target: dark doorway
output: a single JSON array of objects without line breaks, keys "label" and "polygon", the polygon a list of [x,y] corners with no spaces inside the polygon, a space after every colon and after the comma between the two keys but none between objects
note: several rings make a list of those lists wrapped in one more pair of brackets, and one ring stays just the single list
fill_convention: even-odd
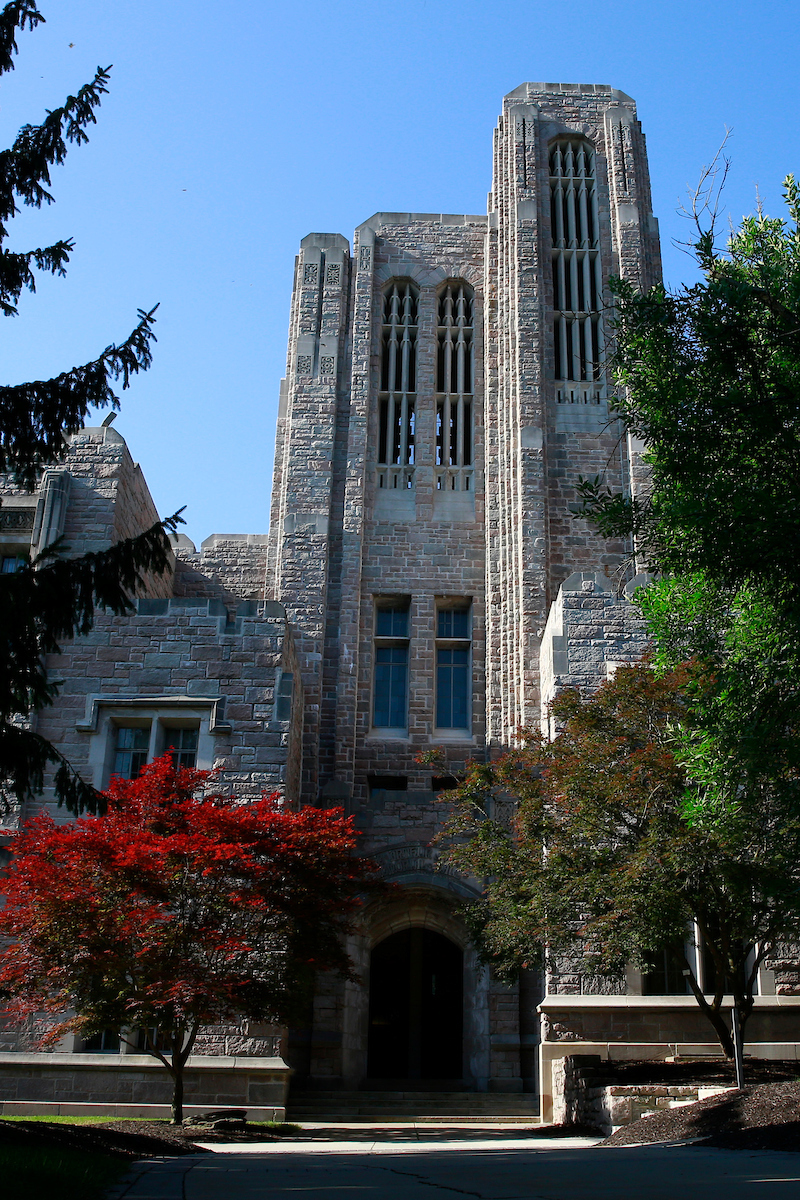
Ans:
[{"label": "dark doorway", "polygon": [[372,951],[370,963],[370,985],[368,1075],[374,1079],[456,1080],[462,1078],[463,951],[446,937],[423,928],[411,928],[390,936]]}]

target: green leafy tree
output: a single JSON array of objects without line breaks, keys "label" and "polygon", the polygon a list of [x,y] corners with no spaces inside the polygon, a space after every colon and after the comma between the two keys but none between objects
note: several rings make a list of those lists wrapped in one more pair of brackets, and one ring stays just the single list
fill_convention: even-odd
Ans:
[{"label": "green leafy tree", "polygon": [[[60,555],[69,548],[55,545],[13,574],[0,576],[0,620],[4,633],[0,653],[0,779],[3,793],[21,799],[42,787],[46,765],[54,765],[56,794],[73,812],[96,807],[98,794],[76,775],[61,754],[26,725],[25,715],[52,702],[56,689],[46,676],[44,657],[58,650],[61,640],[90,631],[97,605],[119,615],[132,611],[133,597],[148,573],[161,574],[171,568],[169,536],[181,519],[175,515],[134,538],[118,542],[106,551],[71,559]],[[119,406],[112,384],[117,380],[125,390],[134,375],[150,366],[154,310],[140,311],[138,325],[122,343],[109,345],[95,360],[70,369],[49,380],[0,386],[0,471],[24,489],[34,489],[42,469],[59,461],[65,453],[68,436],[81,428],[92,407]],[[52,203],[50,169],[64,162],[69,144],[82,144],[108,85],[109,69],[98,68],[94,79],[46,116],[42,124],[23,126],[11,147],[0,152],[0,309],[7,318],[15,316],[22,289],[34,292],[37,270],[64,276],[73,246],[69,239],[46,247],[17,252],[8,248],[9,225],[21,204],[36,207]],[[44,17],[30,0],[15,0],[0,11],[0,73],[13,71],[17,33],[43,23]]]},{"label": "green leafy tree", "polygon": [[659,285],[642,295],[624,281],[616,281],[616,346],[612,365],[620,388],[614,405],[628,430],[644,441],[652,481],[648,496],[634,498],[610,492],[599,478],[581,481],[582,514],[592,517],[604,535],[636,534],[643,555],[653,569],[666,574],[704,573],[711,582],[733,589],[754,584],[797,626],[800,622],[800,233],[800,189],[791,174],[784,183],[789,219],[770,218],[761,211],[744,219],[723,250],[716,248],[714,224],[701,232],[694,248],[703,275],[699,283],[671,292]]},{"label": "green leafy tree", "polygon": [[743,797],[761,796],[758,802],[766,812],[772,807],[775,821],[800,813],[800,655],[795,630],[782,609],[758,587],[749,584],[734,591],[714,584],[702,572],[694,575],[663,579],[639,591],[636,596],[652,637],[654,661],[662,669],[670,669],[691,658],[696,670],[702,668],[704,684],[693,696],[692,721],[675,728],[675,747],[691,783],[684,808],[687,819],[701,827],[714,822],[721,834],[724,825],[738,822]]},{"label": "green leafy tree", "polygon": [[[800,934],[800,820],[797,803],[798,777],[784,778],[781,767],[740,789],[735,811],[724,824],[687,820],[687,808],[698,798],[686,754],[687,739],[702,737],[702,721],[712,684],[702,664],[690,663],[659,673],[648,664],[623,668],[587,700],[571,689],[558,696],[552,710],[562,732],[550,743],[534,732],[492,764],[473,764],[459,788],[447,795],[457,805],[448,829],[450,857],[460,868],[486,880],[483,899],[467,912],[485,959],[501,977],[511,978],[545,953],[581,957],[587,972],[619,977],[628,962],[647,970],[667,947],[729,1058],[734,1056],[729,1014],[723,1009],[723,996],[732,992],[741,1030],[751,1013],[757,969],[777,943]],[[713,967],[713,981],[699,979],[694,959],[682,949],[696,924]]]}]

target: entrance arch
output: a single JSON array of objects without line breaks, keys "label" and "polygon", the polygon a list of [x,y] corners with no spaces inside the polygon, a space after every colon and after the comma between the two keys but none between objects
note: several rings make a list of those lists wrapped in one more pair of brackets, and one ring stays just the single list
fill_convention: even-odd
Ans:
[{"label": "entrance arch", "polygon": [[448,938],[430,929],[413,926],[389,936],[373,948],[370,957],[368,1076],[373,1079],[458,1080],[463,1075],[463,986],[464,958],[462,949]]}]

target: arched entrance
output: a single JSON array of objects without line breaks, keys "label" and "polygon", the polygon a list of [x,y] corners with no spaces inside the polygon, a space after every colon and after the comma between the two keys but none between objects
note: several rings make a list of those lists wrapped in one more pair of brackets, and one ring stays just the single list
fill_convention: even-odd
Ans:
[{"label": "arched entrance", "polygon": [[446,937],[427,928],[411,927],[389,936],[373,949],[370,958],[368,1076],[373,1079],[457,1080],[462,1078],[463,1002],[463,951]]}]

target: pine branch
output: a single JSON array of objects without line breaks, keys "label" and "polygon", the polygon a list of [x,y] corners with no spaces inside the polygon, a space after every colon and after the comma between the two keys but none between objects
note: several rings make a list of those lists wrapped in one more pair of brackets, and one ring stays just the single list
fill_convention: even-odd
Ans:
[{"label": "pine branch", "polygon": [[32,30],[40,23],[45,23],[44,17],[30,0],[13,0],[0,11],[0,74],[13,70],[15,65],[13,59],[18,50],[16,40],[16,31],[28,28]]},{"label": "pine branch", "polygon": [[10,473],[21,487],[33,490],[40,470],[63,457],[66,448],[66,436],[81,429],[91,407],[118,406],[118,398],[111,386],[111,380],[122,380],[122,390],[128,389],[132,375],[149,368],[152,361],[151,342],[156,340],[152,329],[158,305],[148,312],[139,309],[139,324],[123,343],[107,347],[98,359],[46,381],[33,381],[11,386],[0,386],[0,473]]},{"label": "pine branch", "polygon": [[76,815],[82,812],[96,813],[105,811],[104,797],[81,778],[68,761],[53,745],[36,733],[7,722],[0,721],[0,813],[7,812],[11,807],[7,798],[9,794],[19,802],[30,794],[41,792],[44,784],[44,773],[48,764],[55,766],[54,789],[59,803]]},{"label": "pine branch", "polygon": [[51,184],[50,167],[64,163],[69,142],[80,144],[89,140],[84,127],[97,121],[93,110],[100,104],[102,95],[107,93],[110,68],[98,67],[94,79],[80,89],[76,96],[69,96],[62,107],[49,113],[40,126],[26,125],[20,131],[12,148],[0,152],[0,241],[8,235],[7,222],[19,211],[15,199],[20,198],[24,204],[36,207],[54,202],[47,188]]},{"label": "pine branch", "polygon": [[0,716],[8,717],[51,704],[55,689],[48,681],[42,657],[60,652],[61,640],[87,634],[93,626],[96,607],[121,615],[129,614],[134,608],[133,596],[144,589],[146,574],[163,574],[173,567],[169,536],[183,520],[177,513],[133,538],[122,540],[106,550],[72,558],[57,558],[42,566],[42,560],[52,559],[61,547],[55,547],[16,572],[0,577],[0,626],[4,631],[2,658],[6,660],[0,678]]},{"label": "pine branch", "polygon": [[70,253],[75,243],[69,240],[58,242],[48,247],[22,252],[0,251],[0,311],[7,316],[17,315],[17,302],[24,287],[32,293],[36,292],[35,277],[31,268],[33,263],[40,271],[48,271],[54,275],[65,276]]},{"label": "pine branch", "polygon": [[76,813],[97,803],[94,794],[76,775],[65,758],[45,740],[18,725],[19,714],[51,705],[59,687],[48,679],[44,656],[59,653],[62,640],[90,632],[98,607],[122,616],[133,611],[135,594],[143,591],[146,574],[163,574],[172,568],[170,537],[183,522],[178,512],[136,537],[120,541],[106,550],[71,559],[53,557],[61,547],[51,547],[45,554],[15,573],[0,576],[0,626],[4,631],[0,667],[0,777],[20,801],[41,788],[44,769],[49,762],[58,766],[55,785],[59,801]]}]

